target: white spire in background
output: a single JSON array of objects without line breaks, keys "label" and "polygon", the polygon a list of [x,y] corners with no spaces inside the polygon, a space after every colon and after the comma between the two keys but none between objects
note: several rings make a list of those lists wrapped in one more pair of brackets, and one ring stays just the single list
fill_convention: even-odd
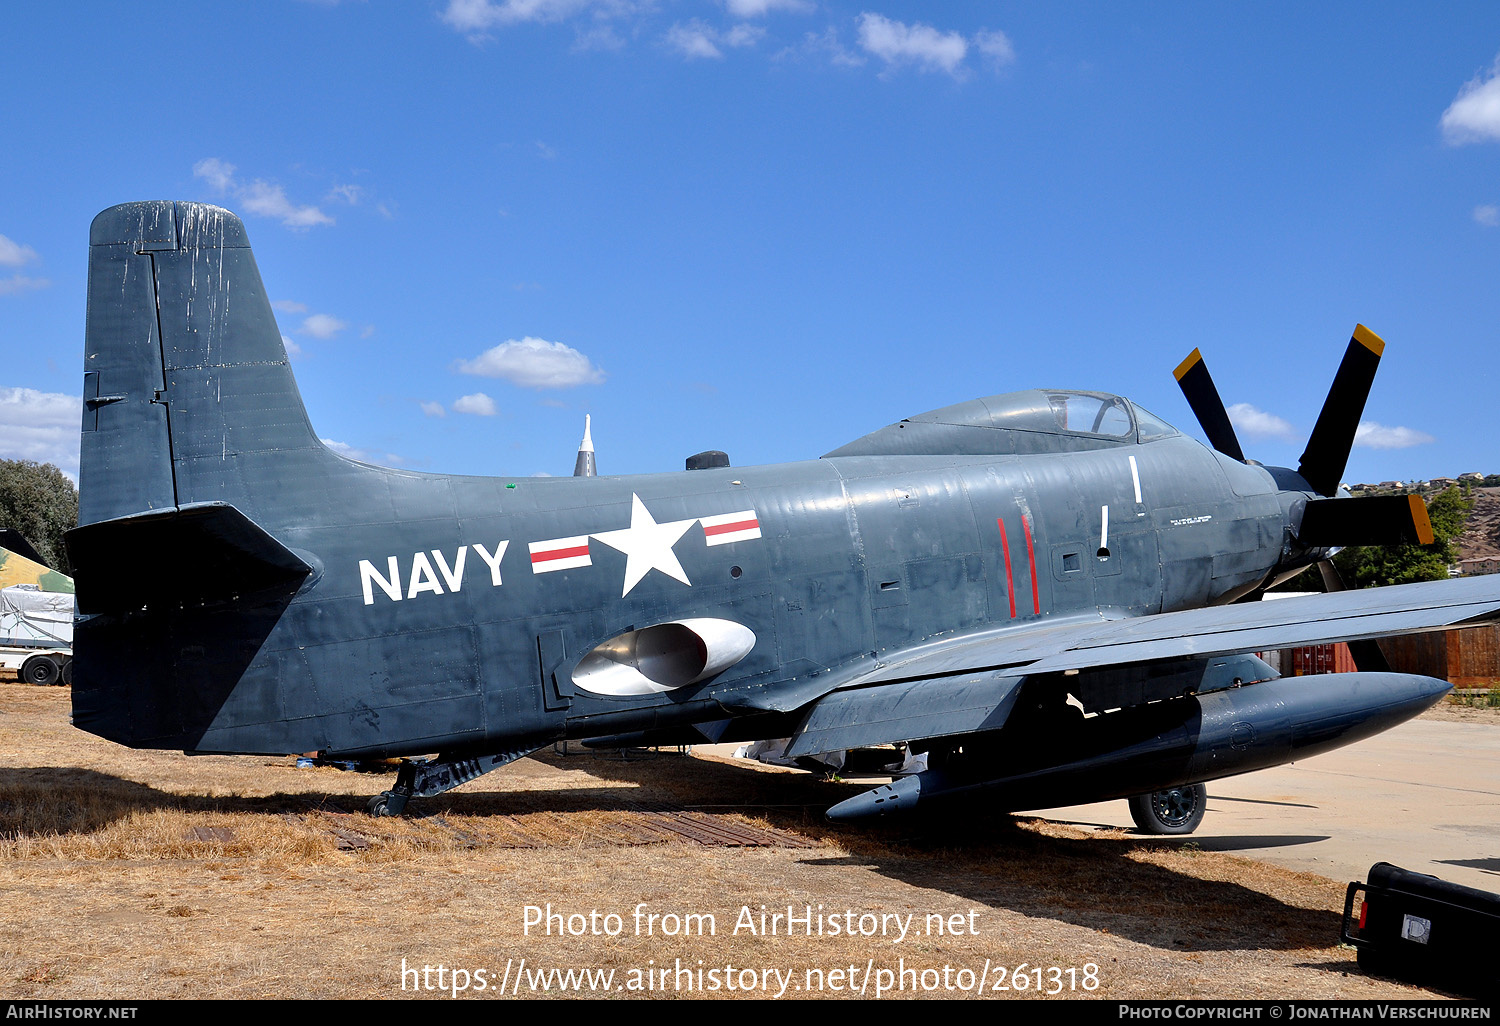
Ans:
[{"label": "white spire in background", "polygon": [[597,471],[593,444],[591,437],[591,416],[586,414],[585,431],[578,452],[573,477],[589,477],[596,476]]}]

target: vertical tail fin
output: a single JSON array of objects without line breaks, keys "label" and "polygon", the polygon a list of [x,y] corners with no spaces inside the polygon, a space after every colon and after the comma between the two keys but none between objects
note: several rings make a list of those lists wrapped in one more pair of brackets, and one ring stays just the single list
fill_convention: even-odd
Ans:
[{"label": "vertical tail fin", "polygon": [[[295,453],[303,450],[311,463],[327,453],[311,428],[241,220],[228,211],[204,204],[160,201],[125,204],[99,213],[91,228],[80,483],[80,526],[198,502],[229,502],[253,519],[278,493],[275,477],[297,472]],[[267,455],[280,457],[274,471]]]}]

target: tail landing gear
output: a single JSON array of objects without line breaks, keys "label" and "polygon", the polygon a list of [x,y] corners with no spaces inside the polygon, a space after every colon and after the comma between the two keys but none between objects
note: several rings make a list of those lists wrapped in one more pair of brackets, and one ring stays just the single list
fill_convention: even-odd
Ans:
[{"label": "tail landing gear", "polygon": [[1206,787],[1201,783],[1171,788],[1127,799],[1131,814],[1138,829],[1143,833],[1158,835],[1190,835],[1201,823],[1206,809],[1207,797]]}]

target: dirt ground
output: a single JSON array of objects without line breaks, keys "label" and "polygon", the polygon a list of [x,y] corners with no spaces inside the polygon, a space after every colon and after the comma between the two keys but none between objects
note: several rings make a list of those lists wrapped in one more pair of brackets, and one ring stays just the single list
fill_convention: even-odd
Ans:
[{"label": "dirt ground", "polygon": [[1467,519],[1464,531],[1456,541],[1460,558],[1500,555],[1500,487],[1476,487],[1470,489],[1473,506]]},{"label": "dirt ground", "polygon": [[389,786],[390,776],[294,767],[292,760],[129,751],[69,727],[67,691],[0,682],[0,997],[65,999],[441,997],[473,1000],[554,996],[741,997],[1238,998],[1424,998],[1434,993],[1362,975],[1338,939],[1344,884],[1178,843],[1143,845],[1126,832],[1092,834],[1012,816],[858,829],[824,823],[822,809],[866,786],[712,757],[666,754],[636,760],[547,752],[484,777],[398,821],[366,818],[363,799]]}]

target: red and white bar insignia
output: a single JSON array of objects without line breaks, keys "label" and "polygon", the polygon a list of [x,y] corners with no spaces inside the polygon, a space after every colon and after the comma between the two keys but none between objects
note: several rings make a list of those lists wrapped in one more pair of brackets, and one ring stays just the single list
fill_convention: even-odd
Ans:
[{"label": "red and white bar insignia", "polygon": [[587,535],[539,541],[528,544],[533,574],[591,566]]},{"label": "red and white bar insignia", "polygon": [[757,515],[753,509],[745,511],[715,516],[700,518],[707,546],[713,546],[762,538]]}]

